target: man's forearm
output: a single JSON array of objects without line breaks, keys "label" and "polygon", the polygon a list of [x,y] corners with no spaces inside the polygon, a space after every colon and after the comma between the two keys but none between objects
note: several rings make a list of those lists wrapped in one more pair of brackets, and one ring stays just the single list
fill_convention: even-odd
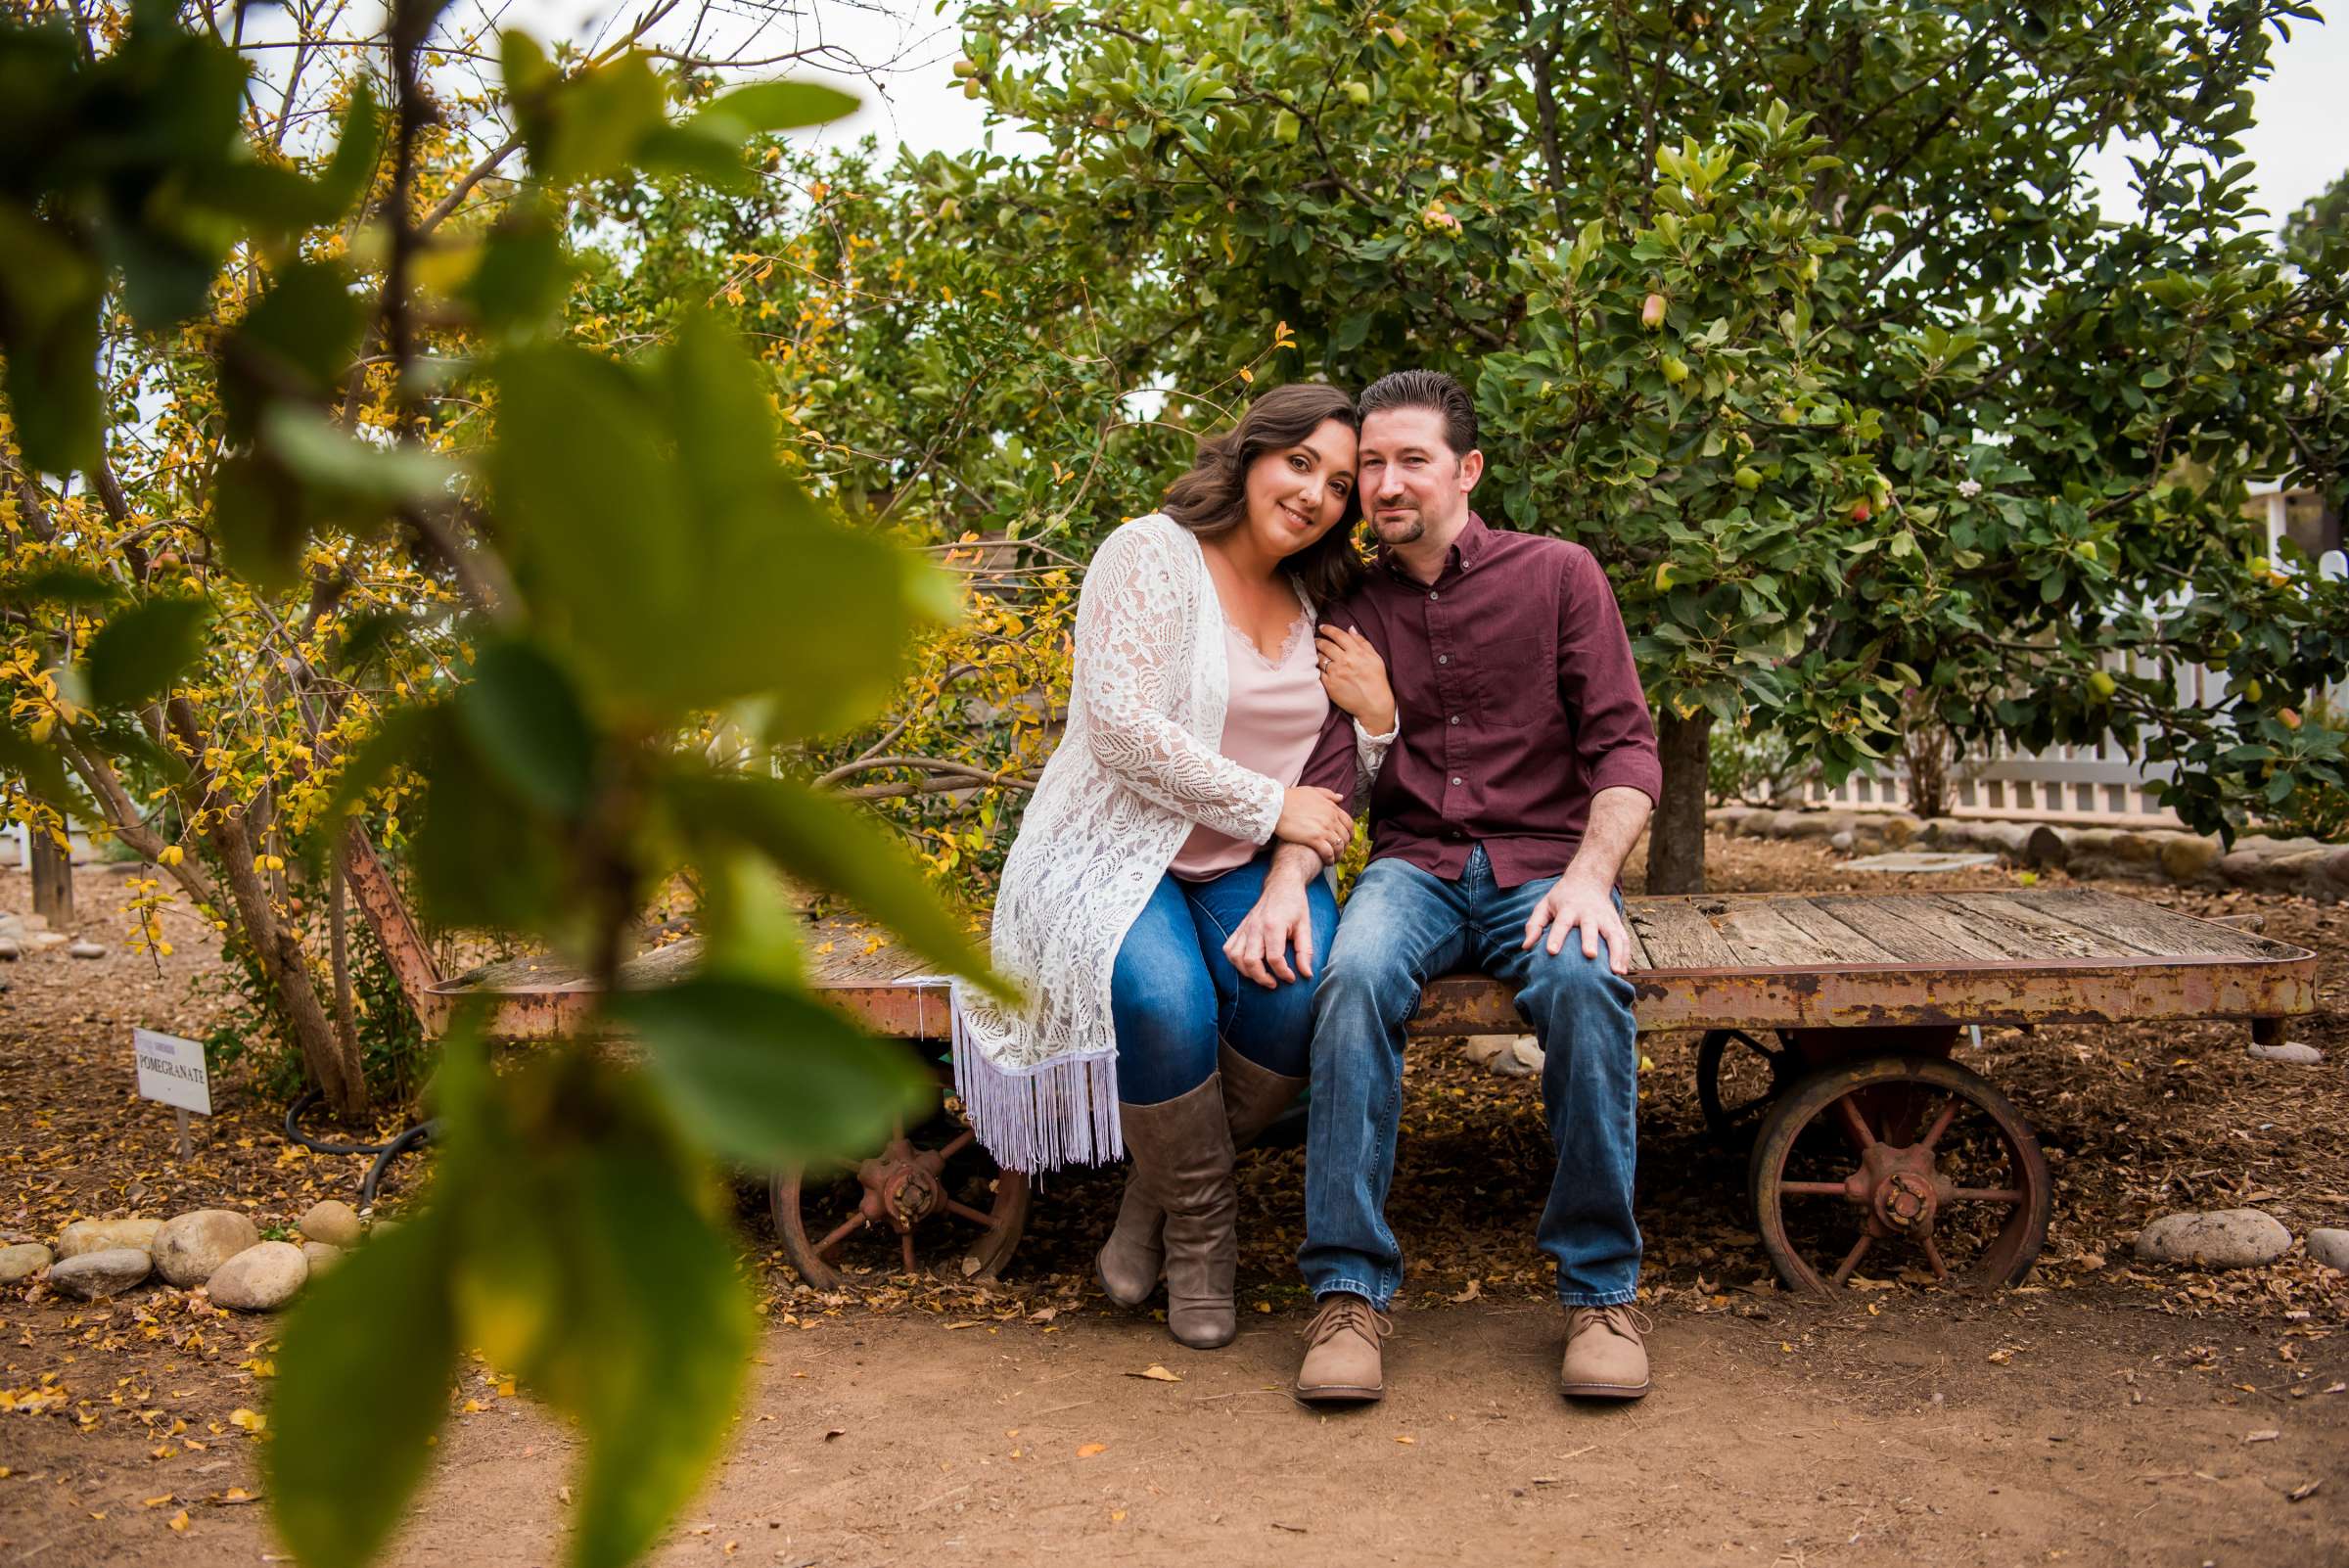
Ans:
[{"label": "man's forearm", "polygon": [[1586,878],[1612,888],[1624,863],[1653,810],[1650,799],[1640,790],[1621,785],[1600,790],[1593,798],[1586,832],[1565,875]]},{"label": "man's forearm", "polygon": [[1267,881],[1285,877],[1301,888],[1322,871],[1324,863],[1319,853],[1309,846],[1283,842],[1276,847],[1267,871]]}]

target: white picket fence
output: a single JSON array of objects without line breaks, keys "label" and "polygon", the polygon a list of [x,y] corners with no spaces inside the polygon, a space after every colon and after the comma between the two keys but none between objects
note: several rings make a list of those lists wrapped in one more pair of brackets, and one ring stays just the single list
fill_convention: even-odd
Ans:
[{"label": "white picket fence", "polygon": [[[2158,790],[2174,771],[2173,763],[2147,763],[2107,736],[2093,746],[2061,746],[2042,753],[1997,751],[1961,765],[1949,784],[1950,809],[1955,815],[2107,821],[2123,819],[2145,826],[2176,826],[2179,818],[2159,803]],[[1909,805],[1905,783],[1889,769],[1870,775],[1854,774],[1836,789],[1815,780],[1808,791],[1813,802],[1845,807],[1901,810]],[[2201,705],[2222,698],[2228,689],[2227,671],[2196,666],[2179,670],[2176,684],[2181,705]],[[2271,558],[2283,530],[2284,496],[2276,491],[2264,497]],[[2329,580],[2349,576],[2349,557],[2334,549],[2322,556],[2318,571]],[[2152,673],[2154,667],[2141,660],[2134,673]],[[2336,702],[2349,692],[2344,687],[2332,693]]]}]

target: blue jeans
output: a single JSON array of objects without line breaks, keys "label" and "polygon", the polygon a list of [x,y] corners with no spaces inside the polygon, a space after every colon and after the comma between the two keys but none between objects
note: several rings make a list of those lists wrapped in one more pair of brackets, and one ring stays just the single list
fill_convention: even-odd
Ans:
[{"label": "blue jeans", "polygon": [[1608,1306],[1634,1300],[1642,1245],[1633,1213],[1637,1052],[1632,983],[1610,971],[1604,942],[1599,959],[1585,958],[1578,930],[1554,958],[1543,942],[1521,951],[1525,924],[1554,877],[1501,890],[1480,845],[1455,883],[1390,856],[1370,863],[1353,892],[1315,997],[1309,1120],[1307,1236],[1298,1260],[1314,1296],[1355,1292],[1383,1310],[1402,1282],[1402,1254],[1383,1214],[1395,1163],[1406,1026],[1429,980],[1460,967],[1480,969],[1517,991],[1516,1005],[1545,1050],[1542,1093],[1557,1160],[1536,1240],[1557,1265],[1559,1297],[1567,1306]]},{"label": "blue jeans", "polygon": [[[1208,882],[1188,882],[1166,874],[1124,939],[1113,968],[1112,1006],[1121,1101],[1136,1104],[1157,1104],[1195,1089],[1217,1071],[1220,1041],[1263,1067],[1286,1077],[1305,1077],[1311,1037],[1313,982],[1303,977],[1268,990],[1241,977],[1222,953],[1223,944],[1257,903],[1271,856],[1263,854]],[[1327,955],[1338,921],[1336,901],[1325,878],[1313,878],[1307,887],[1317,972]],[[1286,955],[1293,970],[1297,961],[1293,946]]]}]

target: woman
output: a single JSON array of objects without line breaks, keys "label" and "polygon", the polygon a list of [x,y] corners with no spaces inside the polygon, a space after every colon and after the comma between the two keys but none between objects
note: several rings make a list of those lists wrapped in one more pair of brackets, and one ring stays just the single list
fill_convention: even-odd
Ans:
[{"label": "woman", "polygon": [[[958,988],[954,1040],[958,1089],[978,1136],[1005,1167],[1029,1172],[1128,1152],[1134,1162],[1116,1228],[1098,1259],[1103,1287],[1120,1305],[1139,1306],[1166,1271],[1169,1330],[1185,1345],[1214,1349],[1233,1337],[1234,1150],[1288,1105],[1306,1081],[1312,985],[1305,976],[1268,991],[1240,981],[1221,945],[1258,899],[1273,839],[1309,844],[1333,861],[1351,837],[1353,821],[1329,792],[1295,785],[1330,710],[1316,662],[1315,612],[1348,592],[1361,571],[1352,545],[1356,419],[1351,400],[1331,387],[1300,384],[1267,392],[1228,434],[1201,441],[1194,467],[1168,491],[1165,511],[1122,525],[1095,553],[1079,602],[1068,727],[1040,779],[1004,870],[993,924],[994,966],[1024,990],[1026,1006],[1013,1012]],[[1332,626],[1319,634],[1335,690],[1357,717],[1361,763],[1374,768],[1394,726],[1383,668],[1365,640]],[[1325,881],[1310,890],[1313,950],[1327,952],[1337,911]]]}]

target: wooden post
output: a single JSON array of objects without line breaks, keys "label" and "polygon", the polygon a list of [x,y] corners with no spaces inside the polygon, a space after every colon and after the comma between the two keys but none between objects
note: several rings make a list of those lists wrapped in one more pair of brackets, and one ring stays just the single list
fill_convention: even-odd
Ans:
[{"label": "wooden post", "polygon": [[69,851],[60,847],[50,835],[36,827],[28,833],[33,912],[44,918],[52,931],[69,931],[74,923],[73,884]]}]

